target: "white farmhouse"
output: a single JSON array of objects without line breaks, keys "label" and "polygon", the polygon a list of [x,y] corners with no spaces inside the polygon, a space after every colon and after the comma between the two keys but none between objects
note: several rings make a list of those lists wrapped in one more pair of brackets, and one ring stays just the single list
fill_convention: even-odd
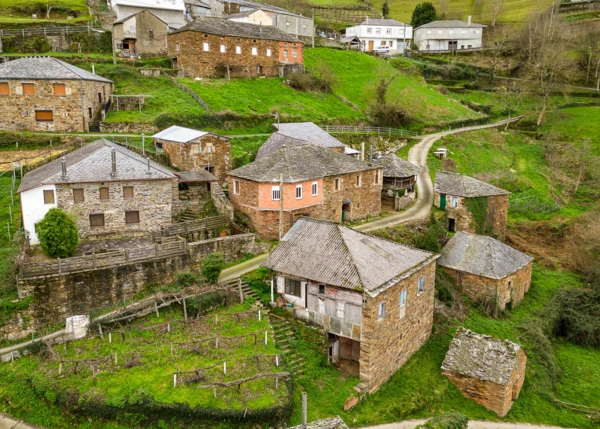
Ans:
[{"label": "white farmhouse", "polygon": [[487,26],[480,24],[471,23],[471,16],[469,16],[467,22],[458,20],[453,20],[435,21],[415,28],[414,33],[414,42],[417,46],[419,51],[450,51],[474,49],[478,49],[482,48],[482,37],[483,29]]},{"label": "white farmhouse", "polygon": [[367,17],[366,20],[357,26],[347,28],[345,35],[347,38],[358,37],[362,43],[362,51],[373,51],[376,47],[385,46],[389,48],[390,52],[404,52],[404,50],[410,48],[410,42],[412,38],[412,26],[392,19],[371,19]]},{"label": "white farmhouse", "polygon": [[116,15],[116,22],[136,14],[143,10],[147,10],[173,28],[179,28],[187,23],[185,15],[186,8],[183,0],[109,0],[109,5]]},{"label": "white farmhouse", "polygon": [[263,10],[257,9],[238,13],[226,16],[228,20],[239,22],[255,24],[255,25],[274,26],[274,21],[273,17]]}]

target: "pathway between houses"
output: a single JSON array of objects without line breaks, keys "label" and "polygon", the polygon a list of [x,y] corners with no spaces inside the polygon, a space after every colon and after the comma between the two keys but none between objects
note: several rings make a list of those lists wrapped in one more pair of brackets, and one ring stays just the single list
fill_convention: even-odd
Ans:
[{"label": "pathway between houses", "polygon": [[221,272],[218,281],[221,282],[226,282],[231,280],[236,279],[250,272],[255,270],[260,267],[261,263],[268,257],[268,253],[264,253],[253,258],[249,260],[225,269]]},{"label": "pathway between houses", "polygon": [[37,427],[26,423],[21,421],[15,420],[9,417],[4,415],[0,415],[0,429],[36,429]]},{"label": "pathway between houses", "polygon": [[[480,421],[469,421],[468,428],[471,429],[566,429],[554,426],[536,425],[525,423],[508,423],[502,422]],[[359,428],[362,429],[414,429],[417,425],[422,424],[427,420],[421,419],[419,420],[409,420],[375,426]]]},{"label": "pathway between houses", "polygon": [[421,141],[410,149],[409,154],[408,161],[423,168],[417,176],[417,183],[418,193],[416,201],[414,205],[405,211],[387,217],[362,224],[353,228],[359,231],[366,232],[389,227],[415,220],[427,218],[433,204],[433,185],[427,165],[427,159],[429,151],[432,146],[436,141],[445,136],[465,132],[498,127],[504,125],[508,122],[514,122],[520,120],[523,116],[519,116],[514,118],[504,120],[490,124],[460,128],[452,130],[429,135],[422,137]]}]

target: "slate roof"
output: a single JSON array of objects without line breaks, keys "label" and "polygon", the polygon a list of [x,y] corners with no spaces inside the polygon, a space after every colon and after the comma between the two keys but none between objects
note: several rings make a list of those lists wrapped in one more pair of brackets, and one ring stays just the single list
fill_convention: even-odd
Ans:
[{"label": "slate roof", "polygon": [[245,7],[252,8],[256,10],[259,9],[267,11],[277,12],[295,16],[302,16],[291,12],[285,9],[267,4],[244,0],[227,0],[227,2],[240,5],[240,6]]},{"label": "slate roof", "polygon": [[335,286],[364,292],[371,296],[376,296],[422,266],[437,259],[438,255],[409,247],[360,232],[334,222],[305,218],[301,218],[296,222],[262,264],[262,266],[287,274]]},{"label": "slate roof", "polygon": [[486,25],[473,23],[469,24],[468,22],[459,20],[437,20],[439,21],[434,21],[420,26],[415,29],[430,28],[483,28],[487,27]]},{"label": "slate roof", "polygon": [[157,19],[162,22],[166,25],[168,25],[166,22],[161,19],[151,12],[146,10],[141,10],[143,11],[140,11],[125,17],[119,20],[114,21],[113,24],[113,25],[117,24],[122,23],[139,14],[143,12],[147,12],[148,13]]},{"label": "slate roof", "polygon": [[507,385],[517,362],[517,354],[521,346],[512,342],[473,332],[461,327],[457,331],[441,367],[442,370],[454,372],[481,380],[490,381],[502,385]]},{"label": "slate roof", "polygon": [[178,178],[180,183],[210,182],[214,182],[218,180],[213,174],[206,170],[200,170],[198,171],[191,171],[179,172],[175,173]]},{"label": "slate roof", "polygon": [[296,42],[300,41],[294,36],[285,32],[274,26],[262,26],[253,24],[208,17],[198,17],[192,22],[178,29],[171,34],[187,31],[192,31],[225,36],[240,37],[269,40]]},{"label": "slate roof", "polygon": [[32,80],[43,79],[78,80],[96,81],[112,83],[112,81],[103,77],[94,74],[53,57],[25,57],[0,64],[0,79],[28,79]]},{"label": "slate roof", "polygon": [[391,153],[373,161],[374,164],[384,168],[383,175],[385,177],[392,177],[403,178],[417,175],[420,172],[421,168],[399,157],[395,153]]},{"label": "slate roof", "polygon": [[412,26],[410,24],[406,24],[393,19],[384,19],[372,18],[368,18],[368,19],[364,21],[359,25],[387,26],[395,26],[402,27],[406,26],[408,27]]},{"label": "slate roof", "polygon": [[[63,180],[62,175],[61,157],[26,174],[19,187],[18,192],[22,192],[42,185],[66,183],[101,182],[135,180],[150,180],[173,179],[177,177],[170,170],[154,161],[150,161],[150,174],[148,174],[148,163],[147,159],[135,153],[103,138],[65,155],[67,167],[67,177]],[[112,166],[111,151],[114,147],[117,153],[116,157],[117,177],[111,177]]]},{"label": "slate roof", "polygon": [[443,194],[466,197],[476,197],[502,195],[507,195],[511,193],[482,181],[457,173],[442,171],[436,171],[436,181],[434,187],[434,191]]},{"label": "slate roof", "polygon": [[262,157],[251,163],[234,170],[228,173],[232,176],[263,183],[279,182],[281,172],[285,183],[294,183],[324,177],[371,170],[377,168],[355,158],[335,152],[327,148],[306,143],[289,147],[283,146],[279,149]]},{"label": "slate roof", "polygon": [[208,132],[204,131],[196,130],[184,127],[174,125],[152,136],[154,138],[180,143],[186,143],[199,137],[209,134]]},{"label": "slate roof", "polygon": [[438,264],[444,267],[496,280],[505,278],[531,262],[533,258],[491,237],[461,232],[457,232],[449,241],[443,249]]},{"label": "slate roof", "polygon": [[284,145],[291,146],[308,143],[328,148],[338,147],[339,148],[346,148],[348,147],[312,122],[304,122],[302,123],[287,123],[275,125],[278,129],[261,147],[258,152],[256,159],[260,159],[269,154],[279,149]]}]

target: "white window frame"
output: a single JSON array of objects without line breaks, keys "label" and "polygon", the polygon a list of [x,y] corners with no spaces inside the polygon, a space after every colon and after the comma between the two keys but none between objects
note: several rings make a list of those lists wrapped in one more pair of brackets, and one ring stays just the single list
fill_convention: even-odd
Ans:
[{"label": "white window frame", "polygon": [[387,28],[386,30],[386,34],[390,34],[391,36],[392,32],[392,28]]},{"label": "white window frame", "polygon": [[278,186],[272,186],[271,192],[272,200],[275,201],[279,201],[281,198],[281,194],[280,187]]},{"label": "white window frame", "polygon": [[452,207],[456,208],[457,206],[458,208],[458,197],[452,197]]},{"label": "white window frame", "polygon": [[417,294],[420,295],[425,291],[425,282],[424,276],[422,276],[418,278],[417,290]]},{"label": "white window frame", "polygon": [[240,184],[239,180],[234,179],[233,182],[233,194],[236,195],[240,195]]},{"label": "white window frame", "polygon": [[311,186],[311,190],[312,196],[317,196],[318,194],[318,182],[313,182]]},{"label": "white window frame", "polygon": [[340,178],[335,178],[334,181],[334,190],[337,191],[341,191],[342,187],[342,179]]},{"label": "white window frame", "polygon": [[300,185],[296,185],[296,195],[296,199],[302,199],[303,190],[303,186],[301,183]]},{"label": "white window frame", "polygon": [[258,54],[258,48],[256,47],[252,47],[251,50],[251,52],[253,56],[257,56]]},{"label": "white window frame", "polygon": [[226,53],[226,46],[225,44],[221,44],[220,47],[220,52],[222,53]]},{"label": "white window frame", "polygon": [[376,170],[375,179],[375,185],[379,185],[381,183],[382,177],[382,170]]},{"label": "white window frame", "polygon": [[242,53],[242,50],[240,45],[236,45],[235,49],[235,53],[239,55]]},{"label": "white window frame", "polygon": [[272,52],[271,48],[267,48],[266,52],[266,56],[270,57],[271,55],[272,57]]},{"label": "white window frame", "polygon": [[381,28],[376,28],[375,33],[376,35],[380,35],[381,33]]},{"label": "white window frame", "polygon": [[206,143],[205,148],[205,152],[208,153],[214,153],[214,147],[212,143]]},{"label": "white window frame", "polygon": [[378,321],[382,321],[385,317],[386,307],[386,302],[384,301],[380,303],[379,303],[377,307],[377,313]]},{"label": "white window frame", "polygon": [[407,291],[408,290],[404,289],[400,291],[399,298],[399,318],[401,319],[406,315],[407,299]]},{"label": "white window frame", "polygon": [[209,52],[210,49],[209,44],[208,42],[203,42],[203,51],[205,52]]},{"label": "white window frame", "polygon": [[362,174],[358,174],[357,176],[356,174],[356,179],[355,184],[357,187],[361,187],[362,185]]},{"label": "white window frame", "polygon": [[180,52],[180,44],[178,41],[175,46],[176,52]]},{"label": "white window frame", "polygon": [[371,27],[368,27],[367,30],[367,34],[372,34],[372,32],[373,32]]}]

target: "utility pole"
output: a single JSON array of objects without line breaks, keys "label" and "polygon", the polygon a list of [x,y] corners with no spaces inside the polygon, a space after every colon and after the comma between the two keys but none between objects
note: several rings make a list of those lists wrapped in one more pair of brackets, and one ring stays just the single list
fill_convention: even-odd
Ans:
[{"label": "utility pole", "polygon": [[284,202],[283,181],[283,173],[280,173],[279,195],[280,199],[280,206],[279,227],[279,239],[281,240],[283,236],[283,232],[284,228],[283,226],[284,216],[284,209],[283,211],[284,206]]},{"label": "utility pole", "polygon": [[315,34],[316,30],[315,23],[315,7],[312,7],[313,11],[312,22],[313,26],[312,37],[312,48],[316,47],[315,46]]},{"label": "utility pole", "polygon": [[591,65],[592,59],[592,46],[588,47],[589,51],[588,67],[586,79],[586,84],[589,83],[589,78]]}]

